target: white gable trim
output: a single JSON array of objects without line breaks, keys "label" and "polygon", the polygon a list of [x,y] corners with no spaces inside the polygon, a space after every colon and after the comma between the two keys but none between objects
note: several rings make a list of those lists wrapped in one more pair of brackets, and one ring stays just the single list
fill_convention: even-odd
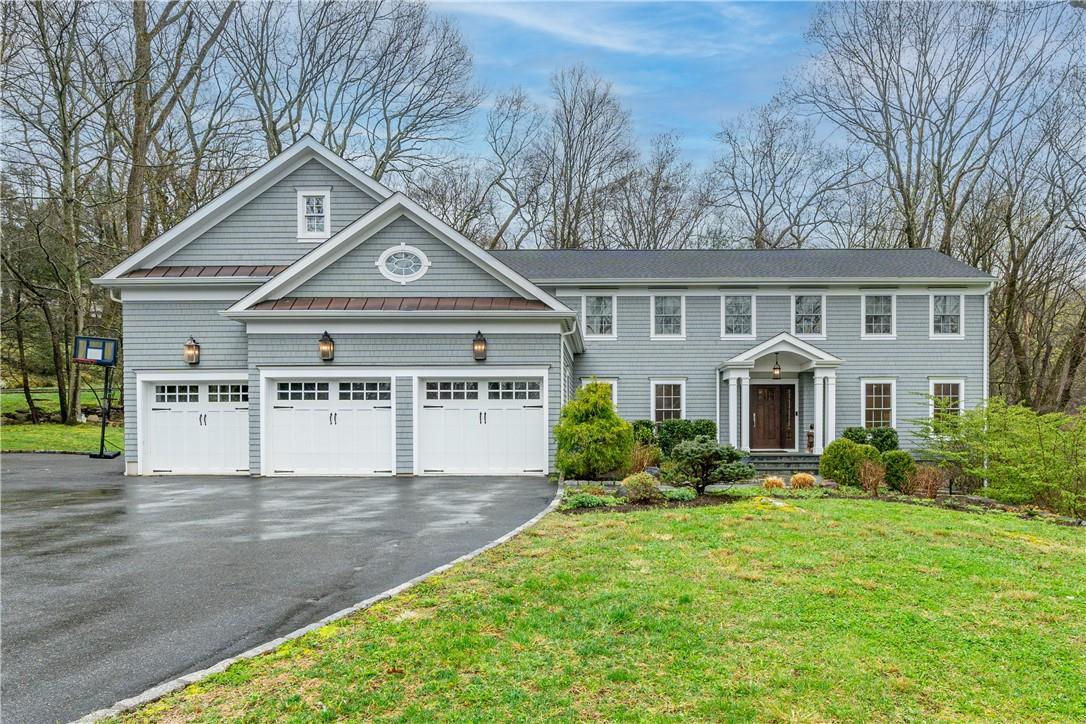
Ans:
[{"label": "white gable trim", "polygon": [[401,193],[397,192],[365,215],[301,258],[226,311],[230,314],[246,311],[253,305],[265,300],[281,298],[311,279],[401,216],[407,218],[446,243],[508,286],[530,298],[539,300],[555,311],[573,315],[572,310],[457,232]]},{"label": "white gable trim", "polygon": [[776,352],[789,352],[805,356],[818,366],[835,366],[841,364],[843,360],[787,332],[782,332],[768,340],[753,347],[727,361],[724,366],[750,366],[758,359],[766,355]]},{"label": "white gable trim", "polygon": [[300,167],[311,160],[319,159],[356,186],[381,201],[391,197],[392,191],[370,177],[357,167],[337,155],[310,137],[306,136],[260,167],[243,178],[221,194],[198,209],[176,225],[111,269],[95,281],[108,286],[109,282],[135,269],[154,265],[172,255],[216,224]]}]

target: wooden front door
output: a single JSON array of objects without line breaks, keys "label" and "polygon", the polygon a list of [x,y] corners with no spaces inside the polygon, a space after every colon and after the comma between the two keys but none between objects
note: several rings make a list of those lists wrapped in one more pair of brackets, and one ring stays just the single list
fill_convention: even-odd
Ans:
[{"label": "wooden front door", "polygon": [[795,447],[794,427],[795,409],[794,387],[790,385],[765,385],[751,384],[751,408],[748,421],[750,425],[750,445],[752,449],[791,449]]}]

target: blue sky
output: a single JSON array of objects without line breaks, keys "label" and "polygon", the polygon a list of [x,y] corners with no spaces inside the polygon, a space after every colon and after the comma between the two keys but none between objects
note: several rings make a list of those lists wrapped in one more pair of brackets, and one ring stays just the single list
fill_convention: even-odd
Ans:
[{"label": "blue sky", "polygon": [[660,132],[675,130],[683,136],[683,149],[691,160],[704,163],[713,153],[713,136],[722,120],[773,97],[783,77],[800,66],[808,55],[803,36],[814,6],[809,3],[645,3],[613,2],[437,2],[433,9],[456,20],[474,53],[478,77],[490,93],[519,85],[541,101],[546,99],[548,78],[555,69],[581,62],[612,81],[623,103],[631,110],[635,133],[642,141]]}]

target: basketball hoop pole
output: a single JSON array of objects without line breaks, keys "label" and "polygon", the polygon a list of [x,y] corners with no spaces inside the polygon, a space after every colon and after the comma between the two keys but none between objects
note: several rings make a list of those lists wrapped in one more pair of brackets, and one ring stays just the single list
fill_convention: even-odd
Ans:
[{"label": "basketball hoop pole", "polygon": [[106,452],[105,447],[105,436],[110,410],[112,391],[111,383],[113,366],[106,366],[104,374],[104,395],[102,405],[102,409],[100,439],[100,448],[98,453],[90,453],[89,457],[95,459],[112,459],[118,457],[120,453],[117,451]]}]

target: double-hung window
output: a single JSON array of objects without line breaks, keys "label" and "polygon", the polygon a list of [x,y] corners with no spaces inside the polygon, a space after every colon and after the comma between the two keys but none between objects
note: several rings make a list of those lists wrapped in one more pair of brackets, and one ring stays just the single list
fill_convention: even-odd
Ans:
[{"label": "double-hung window", "polygon": [[604,296],[583,296],[584,330],[585,337],[612,338],[616,337],[615,308],[616,297],[608,295]]},{"label": "double-hung window", "polygon": [[963,392],[964,382],[960,379],[929,379],[929,390],[931,402],[930,410],[933,417],[937,415],[960,415],[963,410]]},{"label": "double-hung window", "polygon": [[755,297],[751,295],[728,295],[722,296],[722,326],[721,337],[738,337],[751,338],[755,336]]},{"label": "double-hung window", "polygon": [[895,309],[896,305],[896,297],[891,294],[864,294],[862,298],[862,321],[861,338],[893,338],[896,333]]},{"label": "double-hung window", "polygon": [[824,317],[825,295],[794,295],[792,299],[793,303],[793,334],[802,336],[825,337],[825,321]]},{"label": "double-hung window", "polygon": [[657,422],[674,419],[681,419],[685,417],[685,380],[652,380],[651,389],[652,419]]},{"label": "double-hung window", "polygon": [[297,234],[299,240],[312,241],[317,241],[329,238],[331,226],[330,213],[330,188],[303,188],[297,190],[298,216],[298,225]]},{"label": "double-hung window", "polygon": [[685,334],[685,297],[680,295],[655,295],[651,297],[652,338],[683,338]]},{"label": "double-hung window", "polygon": [[958,294],[932,294],[930,298],[931,312],[931,338],[960,338],[964,336],[963,312],[964,306],[964,295]]},{"label": "double-hung window", "polygon": [[896,427],[896,411],[895,406],[896,388],[895,381],[891,379],[874,380],[870,379],[861,380],[862,394],[861,402],[863,427],[867,428]]}]

